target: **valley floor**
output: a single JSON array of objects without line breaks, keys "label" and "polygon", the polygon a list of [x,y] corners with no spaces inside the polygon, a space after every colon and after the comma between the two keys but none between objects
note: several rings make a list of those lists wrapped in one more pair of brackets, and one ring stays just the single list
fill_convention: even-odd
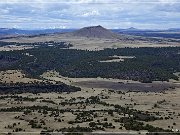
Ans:
[{"label": "valley floor", "polygon": [[[146,133],[150,129],[154,130],[158,127],[172,131],[176,131],[180,130],[180,104],[179,100],[180,94],[180,88],[175,88],[160,92],[136,92],[113,90],[105,88],[93,88],[77,85],[81,87],[81,91],[75,92],[53,93],[44,93],[34,94],[30,93],[16,94],[15,95],[9,94],[0,96],[0,131],[5,133],[12,132],[27,132],[39,133],[43,131],[52,131],[57,132],[61,131],[80,132],[90,132],[94,131],[99,132],[140,132],[135,130],[140,128],[142,133]],[[68,78],[60,76],[57,72],[51,72],[43,73],[41,77],[52,81],[60,81],[67,84],[76,85],[77,82],[98,80],[110,82],[116,82],[127,83],[127,80],[110,79],[94,78]],[[13,72],[4,77],[8,79],[18,72]],[[128,83],[134,83],[136,82],[128,80]],[[147,128],[147,124],[154,126]],[[20,79],[23,76],[18,75]],[[179,84],[178,80],[175,84]],[[143,125],[140,127],[137,125]]]}]

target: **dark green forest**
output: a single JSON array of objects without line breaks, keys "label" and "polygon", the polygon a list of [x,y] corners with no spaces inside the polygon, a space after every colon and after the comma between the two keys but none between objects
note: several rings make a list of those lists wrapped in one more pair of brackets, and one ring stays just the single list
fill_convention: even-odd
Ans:
[{"label": "dark green forest", "polygon": [[[29,76],[38,78],[42,73],[48,70],[55,70],[59,72],[62,76],[71,77],[95,77],[110,78],[129,79],[136,80],[147,83],[154,81],[167,81],[170,79],[179,79],[173,73],[180,71],[180,47],[175,47],[153,48],[126,48],[112,49],[108,49],[97,51],[79,50],[63,48],[59,45],[60,46],[41,46],[37,48],[25,50],[5,52],[0,52],[0,70],[15,69],[20,69],[24,71]],[[132,59],[126,59],[122,62],[99,62],[105,60],[111,60],[113,55],[122,56],[136,56]],[[27,53],[33,56],[23,55]]]}]

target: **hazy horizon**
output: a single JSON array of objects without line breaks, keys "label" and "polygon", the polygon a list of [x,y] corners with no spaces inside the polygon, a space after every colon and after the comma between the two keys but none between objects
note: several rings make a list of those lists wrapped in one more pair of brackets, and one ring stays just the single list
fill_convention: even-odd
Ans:
[{"label": "hazy horizon", "polygon": [[[20,28],[10,27],[12,28],[8,27],[10,28],[0,27],[0,29],[11,29],[24,30],[31,31],[35,31],[38,30],[36,31],[41,30],[39,31],[43,30],[41,31],[46,30],[57,30],[55,29],[59,30],[57,29],[62,30],[76,30],[81,29],[85,27],[94,27],[95,26],[84,26],[84,27],[72,28]],[[121,30],[125,29],[124,30],[133,28],[139,30],[155,30],[153,31],[158,30],[156,31],[161,30],[163,31],[163,30],[178,29],[179,31],[180,28],[178,27],[163,28],[158,28],[160,29],[156,28],[150,28],[152,29],[148,28],[140,28],[132,27],[128,27],[126,28],[107,28],[110,30],[118,30],[123,29]],[[106,28],[105,26],[104,28]]]}]

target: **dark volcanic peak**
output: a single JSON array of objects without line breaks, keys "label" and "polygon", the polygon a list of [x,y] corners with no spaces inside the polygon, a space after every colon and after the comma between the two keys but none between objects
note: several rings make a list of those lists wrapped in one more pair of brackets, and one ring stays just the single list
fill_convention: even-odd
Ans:
[{"label": "dark volcanic peak", "polygon": [[85,27],[81,29],[74,32],[73,33],[74,36],[84,37],[93,38],[100,38],[111,39],[119,37],[114,33],[107,29],[99,25],[97,26]]},{"label": "dark volcanic peak", "polygon": [[131,27],[127,29],[135,30],[137,28]]}]

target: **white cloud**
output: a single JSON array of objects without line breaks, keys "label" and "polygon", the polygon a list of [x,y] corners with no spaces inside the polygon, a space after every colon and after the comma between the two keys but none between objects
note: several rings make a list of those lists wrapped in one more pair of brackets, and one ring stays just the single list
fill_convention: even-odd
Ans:
[{"label": "white cloud", "polygon": [[94,11],[90,11],[82,14],[81,16],[84,17],[97,16],[101,15],[100,14],[98,10],[92,10]]}]

